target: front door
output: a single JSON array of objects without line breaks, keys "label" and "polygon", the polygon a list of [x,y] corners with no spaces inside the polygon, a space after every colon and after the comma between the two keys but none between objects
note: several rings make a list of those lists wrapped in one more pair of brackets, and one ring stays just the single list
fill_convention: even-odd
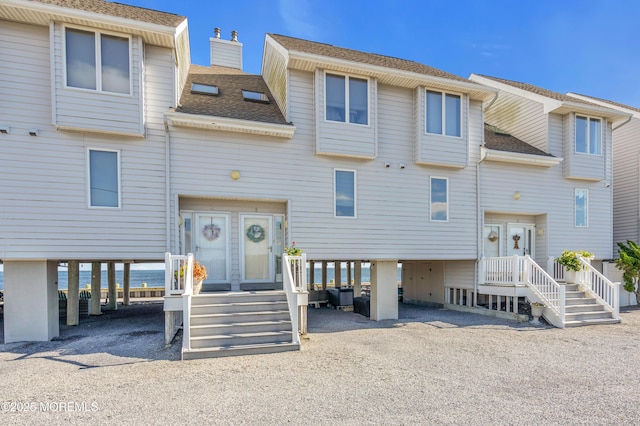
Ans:
[{"label": "front door", "polygon": [[230,283],[229,254],[230,223],[228,214],[212,213],[195,213],[196,224],[195,235],[190,236],[195,240],[195,256],[199,263],[206,267],[208,276],[205,283]]},{"label": "front door", "polygon": [[263,282],[275,282],[275,277],[273,247],[273,215],[240,215],[240,229],[242,233],[240,236],[241,246],[241,278],[242,282],[260,283]]},{"label": "front door", "polygon": [[535,237],[535,225],[512,224],[508,224],[507,247],[507,255],[511,256],[516,255],[522,256],[527,255],[534,257]]}]

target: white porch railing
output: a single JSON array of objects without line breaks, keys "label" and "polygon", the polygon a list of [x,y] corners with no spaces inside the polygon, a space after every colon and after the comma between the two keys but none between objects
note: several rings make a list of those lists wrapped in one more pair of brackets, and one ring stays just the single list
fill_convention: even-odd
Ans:
[{"label": "white porch railing", "polygon": [[559,284],[528,255],[523,257],[517,255],[508,257],[481,258],[480,283],[492,285],[509,285],[518,286],[524,285],[528,287],[531,293],[531,298],[545,305],[545,317],[559,327],[564,327],[565,315],[566,296],[565,287]]},{"label": "white porch railing", "polygon": [[578,258],[585,270],[582,274],[580,282],[588,293],[604,304],[605,308],[611,311],[615,319],[620,319],[619,313],[620,303],[620,282],[613,283],[593,267],[589,262],[579,256]]},{"label": "white porch railing", "polygon": [[183,320],[183,350],[190,350],[190,316],[193,292],[193,274],[194,256],[190,252],[187,256],[181,255],[172,255],[166,252],[165,257],[165,296],[182,296],[183,300],[183,308],[182,312]]},{"label": "white porch railing", "polygon": [[307,314],[308,297],[307,284],[307,268],[306,253],[299,256],[295,256],[283,255],[283,285],[287,298],[291,319],[293,331],[293,343],[300,344],[300,333],[306,334],[307,328],[307,324],[306,320]]}]

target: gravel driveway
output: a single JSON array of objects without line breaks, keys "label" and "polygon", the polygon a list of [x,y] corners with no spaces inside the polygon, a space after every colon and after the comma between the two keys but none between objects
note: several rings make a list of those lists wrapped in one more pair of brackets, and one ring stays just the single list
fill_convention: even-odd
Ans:
[{"label": "gravel driveway", "polygon": [[451,311],[400,305],[400,320],[375,323],[355,313],[309,308],[310,333],[300,352],[179,362],[180,338],[169,347],[163,345],[163,313],[161,304],[142,304],[123,308],[98,318],[85,319],[78,327],[61,326],[61,338],[53,342],[0,344],[0,424],[187,424],[533,424],[640,424],[640,338],[640,309],[626,309],[622,314],[622,324],[561,330],[513,323],[501,319]]}]

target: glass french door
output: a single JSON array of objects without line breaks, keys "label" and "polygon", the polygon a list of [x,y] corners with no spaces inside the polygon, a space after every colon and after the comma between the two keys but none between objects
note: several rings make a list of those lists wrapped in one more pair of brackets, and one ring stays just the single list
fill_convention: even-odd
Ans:
[{"label": "glass french door", "polygon": [[502,228],[500,225],[486,224],[483,231],[484,253],[484,257],[500,257],[502,250],[501,251],[502,235]]},{"label": "glass french door", "polygon": [[216,213],[195,213],[196,230],[192,231],[190,237],[195,241],[195,250],[194,254],[197,261],[206,267],[208,276],[204,283],[226,283],[230,282],[230,270],[229,247],[230,226],[229,215]]},{"label": "glass french door", "polygon": [[275,281],[274,255],[273,250],[273,215],[240,215],[240,229],[242,233],[240,237],[241,243],[241,278],[243,282],[251,282],[255,283]]},{"label": "glass french door", "polygon": [[535,225],[512,224],[508,224],[507,249],[507,255],[512,256],[517,254],[522,256],[527,255],[534,257],[535,237]]}]

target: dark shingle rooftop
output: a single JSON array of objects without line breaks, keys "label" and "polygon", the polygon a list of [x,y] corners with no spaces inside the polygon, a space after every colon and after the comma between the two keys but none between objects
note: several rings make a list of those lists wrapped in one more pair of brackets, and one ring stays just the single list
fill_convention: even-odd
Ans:
[{"label": "dark shingle rooftop", "polygon": [[317,42],[275,34],[269,34],[273,39],[289,50],[296,51],[339,59],[360,63],[422,74],[432,76],[450,79],[458,81],[470,82],[469,80],[458,76],[417,62],[373,53],[368,53]]},{"label": "dark shingle rooftop", "polygon": [[494,126],[485,123],[484,129],[485,143],[485,147],[489,149],[523,154],[538,155],[551,157],[555,157],[505,132]]},{"label": "dark shingle rooftop", "polygon": [[178,15],[139,7],[127,5],[120,3],[101,0],[30,0],[35,2],[63,7],[117,17],[166,26],[176,27],[183,22],[186,18]]},{"label": "dark shingle rooftop", "polygon": [[[185,86],[180,100],[180,104],[176,111],[182,113],[213,116],[277,124],[288,124],[271,94],[261,75],[246,74],[237,69],[215,66],[208,67],[195,65],[191,65]],[[191,83],[197,83],[217,86],[220,94],[216,96],[191,93]],[[264,93],[270,99],[269,103],[245,101],[243,97],[242,90]]]}]

